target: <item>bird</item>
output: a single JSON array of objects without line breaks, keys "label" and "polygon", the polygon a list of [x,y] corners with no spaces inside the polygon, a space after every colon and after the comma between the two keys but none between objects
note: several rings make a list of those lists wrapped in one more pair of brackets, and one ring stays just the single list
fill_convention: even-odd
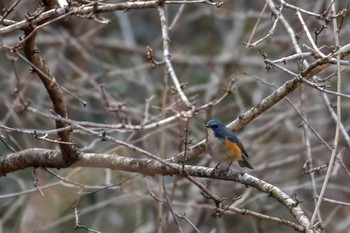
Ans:
[{"label": "bird", "polygon": [[246,167],[253,170],[253,166],[247,161],[249,156],[246,150],[242,144],[232,131],[225,126],[224,123],[216,119],[212,119],[207,122],[206,126],[207,130],[206,146],[209,154],[213,159],[219,162],[219,163],[215,168],[219,166],[221,162],[229,165],[227,171],[231,165],[234,161],[238,161],[241,168]]}]

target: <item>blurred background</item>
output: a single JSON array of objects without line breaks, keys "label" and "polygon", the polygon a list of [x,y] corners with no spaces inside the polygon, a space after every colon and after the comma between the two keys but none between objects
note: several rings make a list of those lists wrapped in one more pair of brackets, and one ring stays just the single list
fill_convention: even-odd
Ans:
[{"label": "blurred background", "polygon": [[[303,52],[314,52],[294,8],[284,7],[281,14],[295,34],[289,34],[280,20],[270,36],[255,46],[246,46],[252,34],[251,44],[267,35],[273,27],[276,18],[269,5],[262,1],[225,1],[220,8],[207,4],[178,4],[164,5],[168,21],[171,61],[184,92],[193,104],[198,107],[223,95],[233,76],[235,81],[230,95],[215,106],[206,108],[186,121],[178,119],[165,125],[147,130],[107,130],[108,135],[139,147],[163,158],[169,158],[184,150],[185,128],[188,128],[188,140],[192,146],[206,137],[205,123],[212,118],[217,118],[228,124],[294,77],[275,67],[266,68],[264,58],[275,60],[297,54],[290,37],[294,35]],[[145,177],[138,174],[94,168],[74,168],[51,171],[83,185],[85,189],[66,183],[44,170],[36,169],[37,175],[44,197],[33,186],[32,169],[21,170],[0,178],[0,232],[73,232],[75,222],[73,206],[79,198],[80,223],[100,232],[180,232],[171,214],[159,201],[169,198],[175,211],[187,220],[179,219],[183,232],[294,232],[293,229],[256,218],[227,212],[220,218],[211,217],[216,205],[203,196],[198,188],[186,180],[176,177]],[[160,20],[157,9],[139,9],[99,14],[111,22],[105,25],[82,16],[71,16],[42,27],[38,33],[37,44],[40,54],[59,84],[77,96],[64,92],[69,118],[73,120],[113,124],[124,123],[134,125],[148,124],[173,116],[181,110],[187,110],[178,95],[164,65],[152,65],[147,58],[147,45],[152,49],[155,61],[163,62],[163,50]],[[331,153],[319,137],[333,147],[336,124],[327,106],[335,110],[336,96],[323,93],[311,86],[302,86],[236,133],[250,154],[250,160],[255,169],[249,173],[280,188],[292,197],[302,201],[301,206],[310,219],[315,206],[314,190],[320,191]],[[30,65],[7,48],[17,44],[24,35],[22,31],[17,30],[0,36],[0,123],[11,128],[44,130],[55,129],[54,121],[28,111],[21,104],[20,98],[39,111],[49,114],[52,104],[39,78],[30,72]],[[330,199],[345,202],[341,205],[324,201],[319,216],[324,232],[350,232],[350,210],[349,143],[342,134],[338,149],[343,151],[336,162],[325,196]],[[295,222],[288,210],[274,199],[256,190],[231,182],[197,178],[215,194],[230,201],[233,196],[243,195],[241,199],[232,205]],[[72,138],[82,152],[106,153],[139,158],[139,154],[79,131],[73,131]],[[303,19],[318,47],[327,55],[334,49],[334,36],[331,22],[302,12]],[[34,135],[0,129],[1,138],[16,151],[31,148],[57,149],[56,144],[36,139]],[[288,1],[300,9],[320,15],[329,8],[329,0]],[[20,1],[6,18],[16,21],[24,20],[27,12],[34,12],[38,7],[38,1]],[[314,79],[331,91],[336,91],[336,66],[330,66]],[[341,46],[348,43],[349,17],[345,15],[337,20],[341,27],[339,37]],[[342,121],[345,131],[349,131],[349,97],[342,99]],[[303,69],[302,58],[278,64],[295,73],[299,73]],[[206,153],[187,164],[215,167],[214,163]],[[342,66],[342,93],[350,93],[348,66]],[[16,1],[0,1],[1,16]],[[0,143],[0,155],[12,153],[5,144]],[[336,1],[338,11],[347,7],[348,1]],[[307,135],[300,113],[303,113],[309,127]],[[310,140],[311,158],[307,155],[306,140]],[[96,192],[92,192],[112,183],[117,186]],[[307,55],[305,60],[311,64],[316,58]],[[273,1],[278,8],[282,1]],[[104,3],[116,3],[119,1],[104,1]],[[82,228],[74,232],[86,232]],[[78,98],[87,102],[85,106]],[[258,27],[253,29],[259,19]]]}]

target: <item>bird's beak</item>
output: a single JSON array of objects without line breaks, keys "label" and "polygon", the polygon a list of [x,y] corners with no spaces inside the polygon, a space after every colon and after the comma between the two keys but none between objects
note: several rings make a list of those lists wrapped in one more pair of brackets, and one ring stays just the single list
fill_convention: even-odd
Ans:
[{"label": "bird's beak", "polygon": [[210,128],[210,126],[208,125],[204,126],[207,128]]}]

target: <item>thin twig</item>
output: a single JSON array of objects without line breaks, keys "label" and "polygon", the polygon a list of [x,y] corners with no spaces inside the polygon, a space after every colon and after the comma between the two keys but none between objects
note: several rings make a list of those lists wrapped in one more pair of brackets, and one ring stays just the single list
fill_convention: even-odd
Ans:
[{"label": "thin twig", "polygon": [[[306,150],[306,154],[307,158],[306,167],[307,170],[310,171],[313,169],[313,162],[311,146],[310,138],[310,134],[308,124],[303,124],[304,139]],[[301,86],[300,96],[301,102],[301,113],[306,122],[307,116],[305,112],[306,99],[305,96],[305,90],[304,86]],[[312,172],[309,172],[310,177],[311,183],[311,187],[313,195],[313,197],[317,197],[317,188],[315,178],[315,174]],[[317,213],[318,219],[322,222],[321,214],[319,210]],[[315,206],[317,202],[315,198],[313,198]]]},{"label": "thin twig", "polygon": [[[335,135],[334,142],[334,146],[331,157],[329,161],[329,163],[325,178],[319,195],[319,199],[317,201],[312,217],[310,221],[310,222],[312,226],[315,222],[317,213],[318,213],[320,206],[322,202],[322,199],[324,196],[333,166],[336,158],[339,140],[340,127],[341,117],[341,96],[337,95],[337,117]],[[337,67],[337,92],[341,94],[341,72],[340,59],[340,55],[338,52],[337,58],[338,62]],[[337,23],[337,19],[335,18],[331,21],[333,21],[333,31],[335,40],[335,44],[336,48],[339,48],[339,33]],[[336,8],[335,3],[333,3],[332,6],[332,11],[335,12]]]},{"label": "thin twig", "polygon": [[169,42],[168,27],[167,22],[164,11],[163,6],[159,6],[157,7],[160,19],[162,32],[163,48],[163,58],[168,69],[169,74],[175,86],[176,90],[179,95],[181,99],[188,108],[192,108],[192,105],[184,93],[181,87],[181,85],[177,77],[174,69],[170,60]]}]

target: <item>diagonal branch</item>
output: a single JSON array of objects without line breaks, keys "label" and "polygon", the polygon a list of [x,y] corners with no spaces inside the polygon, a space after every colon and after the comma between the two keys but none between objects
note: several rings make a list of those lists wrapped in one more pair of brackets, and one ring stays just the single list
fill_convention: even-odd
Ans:
[{"label": "diagonal branch", "polygon": [[[339,49],[337,53],[333,53],[323,58],[318,59],[307,67],[296,77],[286,82],[279,88],[257,104],[244,113],[242,114],[228,125],[234,132],[241,129],[264,112],[273,106],[280,101],[286,96],[291,93],[303,83],[303,78],[309,80],[315,75],[319,73],[327,68],[333,64],[332,57],[339,55],[340,59],[344,58],[350,54],[350,44],[347,44]],[[168,161],[175,162],[177,163],[190,160],[197,156],[205,151],[204,139],[202,141],[191,147],[190,147],[186,153],[186,157],[184,160],[184,152],[182,152],[173,157],[168,159]]]},{"label": "diagonal branch", "polygon": [[[32,33],[36,28],[29,26],[24,30],[27,37],[24,46],[24,52],[26,57],[32,65],[33,72],[35,72],[38,76],[45,87],[48,93],[52,103],[54,112],[59,115],[63,117],[67,117],[67,109],[63,99],[63,96],[60,88],[54,77],[50,72],[49,69],[39,55],[38,49],[36,47],[36,32]],[[62,154],[64,160],[68,166],[76,161],[78,157],[77,152],[74,146],[70,144],[71,140],[70,131],[68,130],[56,132],[59,137],[60,141],[69,143],[67,144],[59,144]],[[63,128],[69,126],[66,122],[58,121],[56,119],[56,129]]]}]

